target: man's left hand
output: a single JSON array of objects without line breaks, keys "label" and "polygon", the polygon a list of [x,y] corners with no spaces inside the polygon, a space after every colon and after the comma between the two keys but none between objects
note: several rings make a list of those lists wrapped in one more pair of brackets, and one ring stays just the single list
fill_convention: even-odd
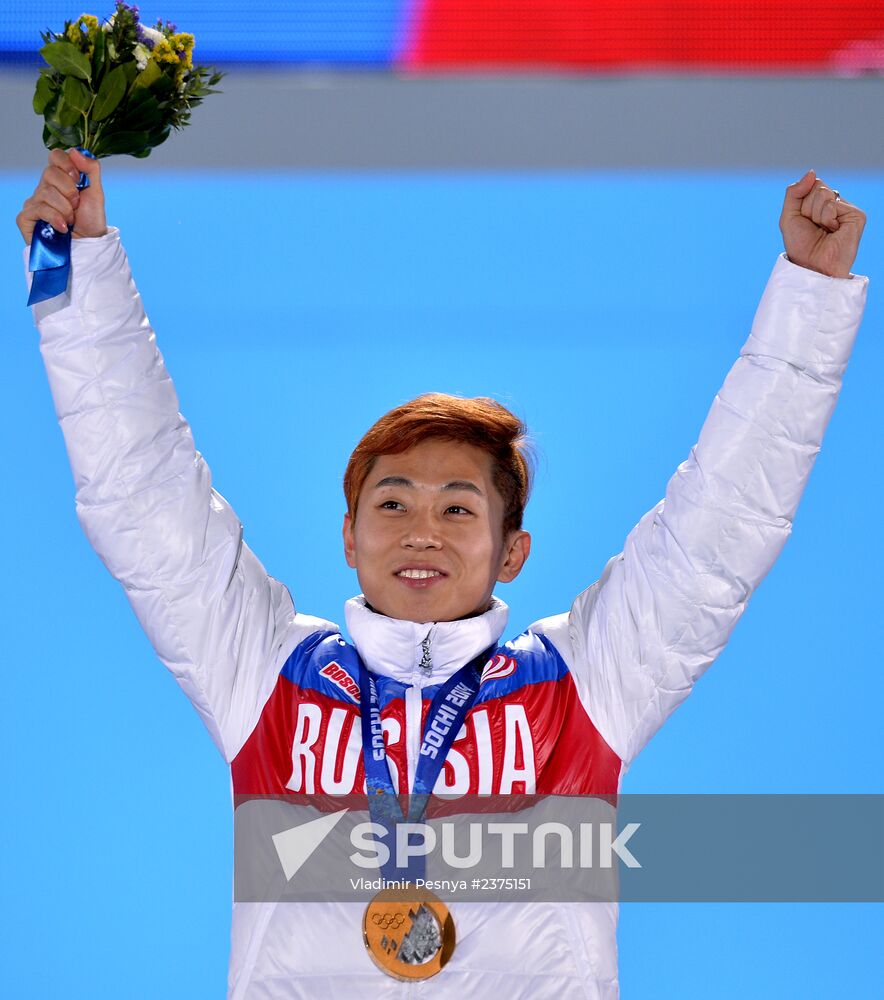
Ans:
[{"label": "man's left hand", "polygon": [[816,176],[813,170],[809,170],[802,178],[787,188],[780,223],[788,258],[794,263],[826,275],[841,278],[849,277],[866,220],[865,213],[854,205],[842,199],[838,193]]}]

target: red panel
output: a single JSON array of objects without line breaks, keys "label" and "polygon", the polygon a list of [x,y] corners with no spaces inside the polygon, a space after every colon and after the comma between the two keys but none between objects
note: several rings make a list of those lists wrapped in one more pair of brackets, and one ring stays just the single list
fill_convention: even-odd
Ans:
[{"label": "red panel", "polygon": [[[531,774],[538,794],[616,796],[622,763],[595,728],[580,703],[571,674],[557,680],[526,685],[504,697],[481,702],[471,710],[463,739],[454,741],[450,755],[463,760],[465,780],[457,794],[534,794],[523,780],[504,787],[503,774],[509,760],[514,768]],[[232,763],[233,790],[238,801],[255,796],[359,794],[364,785],[359,706],[332,699],[314,690],[301,689],[281,675],[256,727]],[[395,737],[386,739],[387,752],[399,775],[407,774],[404,701],[398,698],[383,708],[383,718],[394,722]],[[360,748],[348,770],[344,763],[351,736]],[[323,783],[321,772],[339,784],[346,773],[345,788],[336,790]],[[455,768],[446,762],[446,780],[451,788],[455,779]],[[300,747],[296,779],[294,774],[293,746]],[[431,701],[423,701],[422,718],[425,725]],[[513,723],[516,714],[526,724],[523,730]],[[484,751],[480,747],[483,733],[488,733]],[[475,719],[484,716],[481,731]]]},{"label": "red panel", "polygon": [[402,62],[412,69],[503,68],[535,69],[564,68],[608,71],[616,69],[768,69],[860,71],[873,68],[884,69],[884,3],[877,0],[783,0],[749,3],[732,0],[644,0],[632,3],[613,0],[419,0]]}]

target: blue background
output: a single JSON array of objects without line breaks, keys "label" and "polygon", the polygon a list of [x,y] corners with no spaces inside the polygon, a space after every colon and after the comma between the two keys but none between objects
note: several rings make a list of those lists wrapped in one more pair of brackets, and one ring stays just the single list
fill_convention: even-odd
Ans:
[{"label": "blue background", "polygon": [[[160,5],[149,3],[133,4],[139,8],[141,23],[150,26],[160,17],[176,24],[179,30],[194,34],[198,41],[196,62],[211,60],[308,63],[331,63],[337,66],[385,66],[391,63],[402,45],[409,21],[413,0],[267,0],[247,6],[222,0],[166,0]],[[66,20],[74,20],[84,11],[106,21],[115,10],[115,0],[83,0],[82,8],[62,0],[5,0],[0,10],[0,51],[16,52],[22,60],[33,61],[40,44],[40,32],[49,29],[60,34]]]},{"label": "blue background", "polygon": [[[247,541],[307,612],[335,618],[357,585],[340,552],[341,475],[359,434],[383,411],[423,390],[495,395],[527,418],[542,458],[527,522],[536,546],[522,577],[499,593],[511,606],[511,632],[560,610],[596,578],[695,442],[708,406],[740,349],[780,243],[777,223],[784,186],[798,175],[764,174],[288,174],[114,175],[114,161],[105,161],[110,221],[122,229],[138,281],[197,443],[245,525]],[[74,515],[72,483],[25,302],[18,233],[4,226],[0,305],[4,345],[2,408],[5,650],[2,758],[7,764],[0,939],[4,944],[3,996],[42,998],[216,998],[225,990],[232,861],[228,772],[197,717],[150,650],[121,593],[81,537]],[[881,745],[881,299],[875,282],[845,387],[787,547],[720,659],[633,767],[623,787],[628,792],[882,792]],[[620,940],[623,997],[871,997],[880,978],[881,907],[857,905],[631,905],[622,907]],[[827,173],[871,218],[855,271],[877,275],[881,262],[884,175]],[[35,176],[0,175],[0,199],[10,219],[37,180]]]}]

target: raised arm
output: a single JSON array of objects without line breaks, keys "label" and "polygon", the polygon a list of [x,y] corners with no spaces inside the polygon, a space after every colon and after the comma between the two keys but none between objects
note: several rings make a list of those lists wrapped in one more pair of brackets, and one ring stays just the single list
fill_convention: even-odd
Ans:
[{"label": "raised arm", "polygon": [[602,735],[624,762],[629,763],[677,706],[687,697],[694,683],[722,650],[753,592],[774,563],[791,530],[794,515],[833,410],[862,313],[867,279],[849,276],[866,217],[809,172],[787,190],[780,222],[787,254],[777,262],[757,311],[750,336],[715,400],[694,448],[668,484],[665,497],[629,534],[623,552],[609,561],[600,580],[577,598],[570,613],[538,624],[566,655],[584,705]]},{"label": "raised arm", "polygon": [[[267,573],[242,540],[242,528],[233,510],[212,487],[209,469],[197,451],[134,285],[118,232],[106,226],[99,164],[76,153],[53,152],[39,185],[16,220],[27,243],[37,218],[74,231],[70,291],[34,307],[43,356],[75,479],[78,517],[89,539],[108,569],[120,582],[157,653],[194,704],[225,757],[231,760],[247,737],[272,687],[280,664],[308,624],[295,613],[287,590]],[[75,181],[80,169],[90,175],[90,187],[77,195]]]}]

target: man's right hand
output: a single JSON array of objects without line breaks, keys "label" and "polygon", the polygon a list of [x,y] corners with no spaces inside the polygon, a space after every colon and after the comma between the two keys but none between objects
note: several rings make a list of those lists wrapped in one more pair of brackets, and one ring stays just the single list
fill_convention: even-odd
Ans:
[{"label": "man's right hand", "polygon": [[[49,153],[49,162],[33,195],[26,200],[16,222],[26,243],[30,244],[37,220],[47,222],[60,232],[71,230],[74,238],[103,236],[107,231],[104,196],[99,162],[73,149],[69,151],[54,150]],[[81,191],[76,188],[81,171],[89,177],[89,187]]]}]

